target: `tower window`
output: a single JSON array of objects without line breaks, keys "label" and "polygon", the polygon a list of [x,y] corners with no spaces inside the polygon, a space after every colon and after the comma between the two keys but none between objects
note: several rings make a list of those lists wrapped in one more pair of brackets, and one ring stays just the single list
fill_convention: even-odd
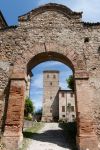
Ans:
[{"label": "tower window", "polygon": [[47,75],[47,78],[49,78],[49,75]]},{"label": "tower window", "polygon": [[52,109],[50,109],[50,113],[52,113]]},{"label": "tower window", "polygon": [[52,108],[50,108],[50,113],[52,113]]},{"label": "tower window", "polygon": [[52,96],[49,98],[52,99]]},{"label": "tower window", "polygon": [[50,82],[51,87],[52,86],[52,82]]}]

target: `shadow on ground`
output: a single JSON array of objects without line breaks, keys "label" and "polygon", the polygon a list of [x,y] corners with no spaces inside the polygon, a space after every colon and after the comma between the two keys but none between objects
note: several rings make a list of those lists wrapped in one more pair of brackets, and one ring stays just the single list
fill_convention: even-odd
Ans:
[{"label": "shadow on ground", "polygon": [[76,122],[71,122],[67,123],[59,123],[59,127],[63,129],[64,133],[68,148],[70,148],[72,150],[78,150],[77,146],[76,145],[76,137],[77,131]]},{"label": "shadow on ground", "polygon": [[[59,123],[59,126],[61,129],[57,130],[49,130],[42,133],[35,133],[24,131],[23,135],[24,135],[25,138],[28,138],[39,141],[53,143],[59,145],[60,147],[67,148],[70,150],[77,150],[75,136],[76,138],[76,127],[75,123]],[[62,129],[63,129],[64,130],[60,130]]]}]

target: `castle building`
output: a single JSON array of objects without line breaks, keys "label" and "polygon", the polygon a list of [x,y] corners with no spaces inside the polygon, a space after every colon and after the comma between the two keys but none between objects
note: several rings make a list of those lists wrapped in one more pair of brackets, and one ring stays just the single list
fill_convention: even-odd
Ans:
[{"label": "castle building", "polygon": [[75,109],[75,101],[74,92],[73,94],[72,90],[61,90],[59,86],[59,71],[55,70],[46,70],[48,71],[44,71],[43,74],[43,105],[42,117],[42,121],[44,121],[48,122],[61,120],[65,121],[70,122],[74,121],[76,116]]},{"label": "castle building", "polygon": [[52,70],[50,71],[44,71],[43,74],[43,88],[44,92],[43,99],[43,108],[42,121],[46,121],[48,122],[54,120],[59,119],[59,101],[58,97],[59,85],[59,71]]}]

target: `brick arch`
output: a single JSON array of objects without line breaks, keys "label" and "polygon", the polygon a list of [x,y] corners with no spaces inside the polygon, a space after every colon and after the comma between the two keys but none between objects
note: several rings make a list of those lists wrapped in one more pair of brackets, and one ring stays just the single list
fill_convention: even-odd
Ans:
[{"label": "brick arch", "polygon": [[30,70],[38,64],[45,61],[50,60],[56,60],[61,62],[69,66],[73,71],[76,75],[77,76],[79,77],[86,76],[84,77],[88,76],[87,68],[86,65],[85,60],[83,56],[76,53],[75,50],[70,49],[70,46],[69,48],[63,45],[62,45],[55,43],[36,43],[38,44],[34,44],[32,48],[23,52],[24,53],[20,56],[16,57],[16,60],[14,66],[14,72],[17,72],[17,70],[23,70],[25,72],[30,72]]},{"label": "brick arch", "polygon": [[[27,50],[24,51],[21,56],[17,56],[15,61],[13,73],[11,77],[10,93],[6,119],[4,135],[4,140],[6,144],[11,150],[11,142],[14,146],[15,144],[15,149],[17,148],[19,143],[21,142],[23,122],[24,108],[24,102],[26,86],[25,87],[26,83],[25,75],[27,72],[27,68],[28,70],[28,74],[32,68],[33,67],[42,62],[48,60],[57,60],[64,63],[64,64],[69,65],[74,72],[76,90],[75,91],[76,103],[77,109],[76,107],[77,119],[77,131],[78,129],[77,136],[77,143],[79,147],[79,148],[84,150],[89,147],[88,146],[87,142],[88,143],[90,144],[89,148],[93,147],[93,150],[97,150],[92,146],[96,145],[97,147],[97,136],[95,135],[94,128],[94,124],[93,119],[91,115],[91,109],[89,106],[91,103],[92,98],[91,97],[91,89],[89,85],[87,68],[86,65],[84,58],[82,54],[80,55],[75,52],[75,50],[71,50],[70,47],[67,47],[63,45],[61,45],[57,43],[36,43],[38,44],[33,44],[33,46],[31,49]],[[12,136],[13,140],[12,142],[11,139]]]}]

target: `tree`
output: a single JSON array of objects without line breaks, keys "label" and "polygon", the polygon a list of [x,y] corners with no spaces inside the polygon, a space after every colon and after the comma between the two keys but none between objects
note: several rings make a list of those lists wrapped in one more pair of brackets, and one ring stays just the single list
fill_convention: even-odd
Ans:
[{"label": "tree", "polygon": [[67,84],[68,82],[68,87],[74,91],[74,78],[71,74],[67,80],[66,78]]},{"label": "tree", "polygon": [[42,108],[41,108],[34,113],[37,115],[41,115],[42,117]]},{"label": "tree", "polygon": [[25,105],[24,114],[26,118],[29,114],[33,114],[35,109],[34,105],[33,104],[33,103],[29,97],[28,96],[25,100]]}]

